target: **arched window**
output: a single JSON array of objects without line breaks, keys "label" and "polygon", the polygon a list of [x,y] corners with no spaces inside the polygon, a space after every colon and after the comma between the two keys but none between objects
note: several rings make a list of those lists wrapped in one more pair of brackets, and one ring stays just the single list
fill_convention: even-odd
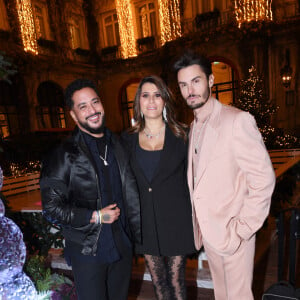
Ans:
[{"label": "arched window", "polygon": [[235,70],[228,64],[224,62],[218,61],[212,61],[212,70],[215,78],[214,83],[212,90],[213,96],[217,98],[221,102],[225,104],[231,104],[235,102],[237,85],[237,75]]},{"label": "arched window", "polygon": [[10,135],[19,133],[19,120],[17,112],[16,99],[14,92],[14,86],[3,80],[0,80],[0,96],[1,94],[0,101],[0,135],[2,139]]},{"label": "arched window", "polygon": [[139,34],[141,38],[152,36],[156,36],[157,34],[157,25],[156,14],[156,10],[154,2],[145,2],[144,4],[138,7],[139,25]]},{"label": "arched window", "polygon": [[133,125],[134,120],[133,117],[133,104],[137,88],[140,81],[140,79],[131,79],[124,84],[120,91],[121,104],[123,123],[123,129],[125,129]]},{"label": "arched window", "polygon": [[59,85],[54,82],[50,81],[45,81],[38,86],[37,93],[37,97],[39,105],[37,108],[37,113],[39,124],[39,129],[50,128],[66,128],[66,123],[65,110],[63,90]]}]

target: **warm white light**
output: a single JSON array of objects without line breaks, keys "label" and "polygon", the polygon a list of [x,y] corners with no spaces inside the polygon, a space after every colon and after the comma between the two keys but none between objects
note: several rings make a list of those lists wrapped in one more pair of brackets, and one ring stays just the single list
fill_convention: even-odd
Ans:
[{"label": "warm white light", "polygon": [[159,10],[159,18],[161,33],[161,45],[163,45],[167,42],[175,39],[181,36],[181,32],[180,13],[179,4],[178,0],[158,0]]},{"label": "warm white light", "polygon": [[175,38],[181,37],[182,33],[181,28],[180,9],[179,0],[170,0],[170,9],[172,29],[172,39],[177,39]]},{"label": "warm white light", "polygon": [[166,42],[171,40],[171,31],[170,18],[168,4],[169,4],[169,0],[160,0],[158,1],[159,9],[159,18],[161,33],[161,45],[164,45]]},{"label": "warm white light", "polygon": [[20,25],[22,40],[24,48],[24,51],[29,52],[31,52],[37,55],[38,53],[37,41],[35,28],[34,23],[32,8],[30,0],[17,0],[16,2],[19,21]]},{"label": "warm white light", "polygon": [[116,8],[119,26],[121,49],[123,58],[134,57],[132,56],[137,56],[136,45],[136,40],[134,32],[133,20],[132,13],[132,8],[130,0],[116,0]]},{"label": "warm white light", "polygon": [[272,12],[271,8],[272,0],[235,0],[235,11],[236,19],[238,23],[238,27],[240,28],[242,23],[247,22],[262,20],[271,20],[273,19]]}]

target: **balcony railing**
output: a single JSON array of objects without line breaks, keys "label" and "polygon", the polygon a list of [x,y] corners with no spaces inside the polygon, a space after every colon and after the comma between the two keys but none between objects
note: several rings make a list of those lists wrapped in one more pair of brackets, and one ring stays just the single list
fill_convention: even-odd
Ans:
[{"label": "balcony railing", "polygon": [[109,61],[119,59],[123,56],[121,54],[121,50],[120,46],[116,45],[107,47],[101,49],[101,60],[104,61]]},{"label": "balcony railing", "polygon": [[206,31],[209,29],[213,29],[219,26],[221,26],[230,23],[234,21],[234,12],[231,10],[220,11],[218,10],[213,10],[215,11],[208,12],[201,14],[195,15],[197,16],[193,19],[187,19],[183,21],[183,28],[184,34],[187,34],[191,32],[202,31]]},{"label": "balcony railing", "polygon": [[155,36],[150,36],[142,38],[137,39],[136,44],[137,42],[137,46],[138,54],[154,50],[160,47],[160,36],[158,35],[153,35]]},{"label": "balcony railing", "polygon": [[[213,30],[220,26],[236,22],[235,18],[235,14],[234,10],[225,10],[223,11],[216,10],[196,15],[194,19],[192,18],[183,20],[183,30],[184,34],[186,34],[199,31],[202,32],[209,30]],[[273,20],[278,22],[292,20],[296,18],[299,18],[300,14],[300,6],[299,1],[291,1],[282,6],[278,6],[273,12]]]}]

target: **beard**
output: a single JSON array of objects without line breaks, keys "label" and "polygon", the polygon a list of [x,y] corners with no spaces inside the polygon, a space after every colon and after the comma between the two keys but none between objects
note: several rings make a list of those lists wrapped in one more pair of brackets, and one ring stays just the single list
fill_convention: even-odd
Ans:
[{"label": "beard", "polygon": [[[82,128],[83,128],[89,132],[93,134],[100,134],[104,132],[105,124],[105,116],[103,113],[102,121],[100,125],[98,126],[100,127],[94,128],[90,127],[87,122],[82,122],[78,121],[78,122]],[[91,117],[90,115],[88,118]],[[98,112],[97,114],[99,114]]]},{"label": "beard", "polygon": [[[190,95],[186,98],[186,102],[189,108],[190,108],[194,110],[202,107],[206,104],[211,94],[211,92],[209,86],[208,86],[205,92],[201,95]],[[204,99],[204,101],[202,102],[197,103],[193,104],[188,104],[188,98],[190,97],[194,97],[196,96],[200,98],[200,99]]]}]

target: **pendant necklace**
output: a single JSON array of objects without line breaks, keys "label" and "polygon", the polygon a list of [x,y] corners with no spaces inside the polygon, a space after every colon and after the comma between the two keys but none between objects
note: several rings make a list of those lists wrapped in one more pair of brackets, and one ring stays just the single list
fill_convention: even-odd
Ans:
[{"label": "pendant necklace", "polygon": [[211,116],[209,116],[202,125],[201,127],[198,135],[198,139],[196,140],[195,147],[195,154],[198,154],[198,149],[200,141],[202,134],[202,130],[203,132],[204,128],[210,117]]},{"label": "pendant necklace", "polygon": [[148,139],[157,138],[158,138],[163,131],[163,130],[165,127],[164,125],[159,131],[158,133],[154,134],[153,134],[149,132],[148,133],[145,127],[144,129],[144,133]]},{"label": "pendant necklace", "polygon": [[104,164],[104,166],[108,166],[109,165],[107,161],[107,144],[105,147],[105,153],[104,158],[99,154],[100,159],[103,160]]}]

